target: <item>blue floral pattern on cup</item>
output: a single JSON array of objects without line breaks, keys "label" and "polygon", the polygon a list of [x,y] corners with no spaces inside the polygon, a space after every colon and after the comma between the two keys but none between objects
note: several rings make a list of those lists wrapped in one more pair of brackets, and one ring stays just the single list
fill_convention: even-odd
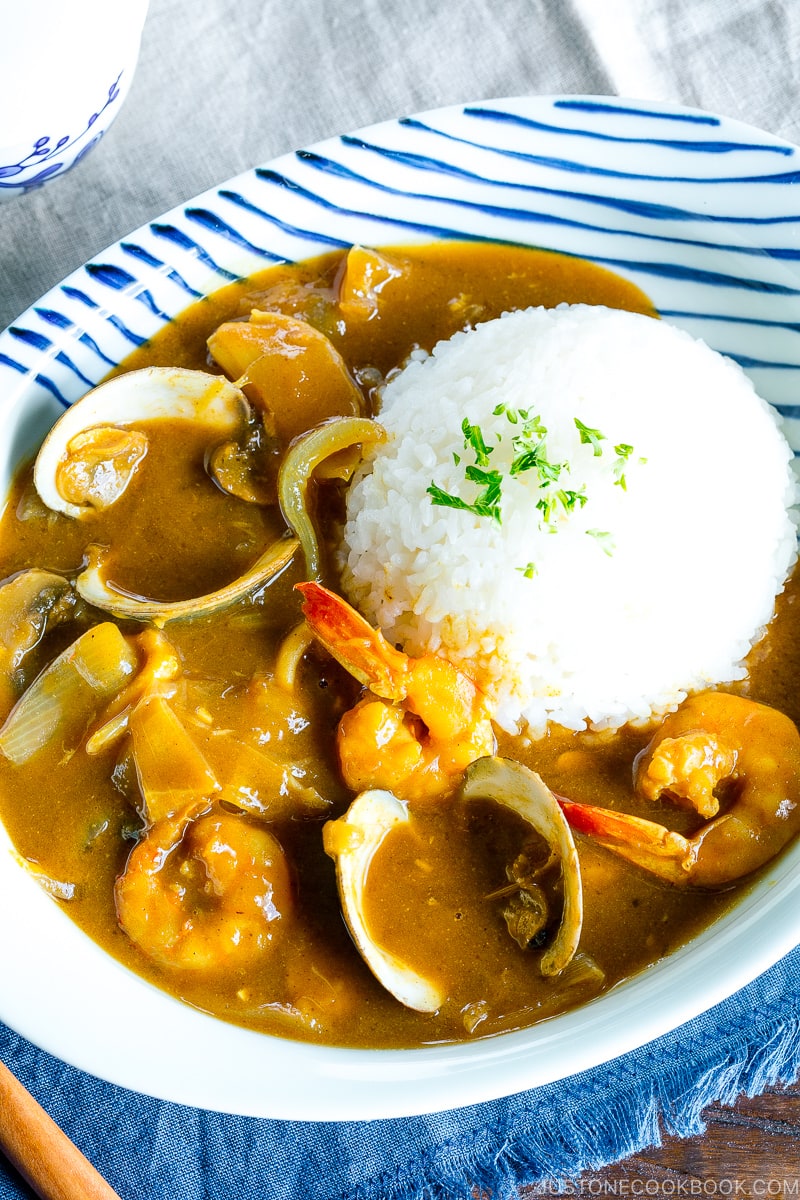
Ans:
[{"label": "blue floral pattern on cup", "polygon": [[36,139],[30,151],[17,162],[5,164],[0,163],[0,189],[20,189],[26,191],[40,186],[54,175],[64,172],[77,164],[97,143],[116,115],[119,106],[113,107],[120,95],[120,81],[124,72],[120,72],[108,90],[107,97],[101,107],[90,115],[83,129],[75,135],[64,134],[54,142],[50,135],[44,135]]}]

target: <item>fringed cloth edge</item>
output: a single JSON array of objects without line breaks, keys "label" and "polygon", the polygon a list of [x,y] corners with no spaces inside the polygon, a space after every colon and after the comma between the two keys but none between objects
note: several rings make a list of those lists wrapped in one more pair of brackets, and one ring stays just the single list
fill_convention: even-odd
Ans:
[{"label": "fringed cloth edge", "polygon": [[713,1102],[732,1106],[740,1095],[755,1096],[775,1083],[791,1084],[800,1075],[800,1021],[792,1019],[760,1032],[758,1043],[742,1036],[732,1041],[723,1060],[680,1063],[653,1077],[629,1080],[606,1100],[595,1095],[557,1115],[552,1104],[540,1115],[529,1108],[465,1141],[441,1145],[404,1166],[402,1170],[375,1178],[342,1195],[340,1200],[473,1200],[478,1194],[495,1200],[518,1200],[519,1188],[548,1182],[548,1193],[555,1193],[588,1170],[597,1170],[661,1142],[663,1134],[689,1137],[704,1132],[703,1110]]}]

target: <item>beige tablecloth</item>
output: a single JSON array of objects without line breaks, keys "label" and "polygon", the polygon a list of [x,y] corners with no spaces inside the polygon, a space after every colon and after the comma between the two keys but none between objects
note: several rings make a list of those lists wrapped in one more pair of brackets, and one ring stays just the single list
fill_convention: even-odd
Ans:
[{"label": "beige tablecloth", "polygon": [[199,192],[276,155],[373,122],[447,104],[523,94],[591,93],[673,101],[734,117],[796,142],[800,141],[800,4],[795,0],[348,0],[152,0],[136,76],[124,109],[101,142],[74,171],[33,192],[0,205],[0,329],[49,288],[116,239]]}]

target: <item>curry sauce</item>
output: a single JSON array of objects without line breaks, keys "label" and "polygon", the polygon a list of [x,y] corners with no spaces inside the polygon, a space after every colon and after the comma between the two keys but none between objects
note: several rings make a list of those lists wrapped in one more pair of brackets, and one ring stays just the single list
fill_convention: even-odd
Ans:
[{"label": "curry sauce", "polygon": [[[580,835],[576,838],[585,900],[579,953],[559,978],[545,978],[537,969],[537,940],[523,947],[510,933],[502,907],[509,890],[508,864],[531,839],[521,823],[489,803],[465,807],[456,793],[412,807],[412,823],[386,838],[370,868],[365,910],[376,941],[440,982],[447,999],[434,1014],[412,1011],[384,990],[359,956],[342,919],[334,865],[325,851],[322,827],[345,812],[354,796],[342,778],[335,748],[339,722],[361,697],[360,683],[310,639],[286,668],[286,640],[303,620],[295,585],[305,578],[301,554],[287,568],[232,607],[192,621],[171,621],[146,643],[141,623],[116,621],[135,653],[174,656],[168,695],[121,733],[110,728],[123,710],[106,710],[67,735],[55,736],[19,763],[0,753],[0,814],[18,851],[74,921],[126,966],[200,1010],[271,1034],[343,1045],[403,1047],[484,1036],[527,1025],[581,1003],[674,950],[726,911],[746,882],[715,891],[667,885]],[[277,467],[293,437],[319,421],[348,414],[373,415],[381,384],[411,354],[474,324],[530,304],[595,303],[656,315],[646,297],[623,279],[581,260],[506,245],[440,245],[389,250],[360,264],[360,286],[344,251],[310,262],[276,267],[200,301],[129,358],[119,371],[162,365],[220,371],[208,348],[220,328],[238,323],[229,343],[240,349],[254,309],[264,331],[272,313],[304,322],[331,344],[350,381],[337,390],[313,379],[280,396],[286,362],[263,383],[273,415],[241,461],[262,461],[258,498],[229,493],[208,475],[213,436],[202,424],[163,420],[141,423],[149,450],[117,502],[76,520],[50,512],[36,495],[30,467],[19,472],[0,527],[0,579],[37,567],[74,580],[84,567],[89,546],[104,546],[107,577],[120,592],[171,602],[205,595],[239,577],[286,528],[274,491]],[[666,822],[666,813],[634,797],[631,773],[653,730],[573,733],[553,728],[539,741],[499,734],[498,753],[538,771],[549,787],[572,800]],[[748,680],[732,689],[800,718],[795,682],[800,651],[796,582],[789,582],[767,635],[752,652]],[[210,786],[183,810],[149,811],[142,763],[152,740],[154,757],[187,754]],[[78,636],[109,619],[78,599],[68,618],[37,638],[9,678],[17,696]],[[341,466],[316,482],[312,505],[327,544],[335,546],[352,456],[343,454]],[[246,955],[231,946],[220,908],[252,905],[260,922],[268,891],[270,910]],[[258,894],[225,893],[227,866],[250,855],[261,860]],[[172,842],[146,863],[148,836],[173,821]],[[174,948],[188,912],[204,932],[180,955]],[[162,951],[147,952],[133,935],[141,922]],[[697,822],[689,813],[668,814],[672,828],[690,831]],[[294,325],[276,320],[274,341],[287,347]],[[246,395],[258,383],[252,362],[240,375]],[[196,854],[182,859],[175,848],[194,836]],[[218,847],[235,836],[243,840],[224,856]],[[217,855],[210,869],[200,839]],[[168,726],[177,740],[155,744]]]}]

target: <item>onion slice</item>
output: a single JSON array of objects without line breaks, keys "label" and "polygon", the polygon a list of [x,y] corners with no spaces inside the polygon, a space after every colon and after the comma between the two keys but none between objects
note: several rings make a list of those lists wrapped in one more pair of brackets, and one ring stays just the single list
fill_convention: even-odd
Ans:
[{"label": "onion slice", "polygon": [[139,666],[137,654],[114,624],[106,622],[86,631],[39,674],[14,707],[0,731],[0,750],[15,766],[25,763],[54,737],[64,738],[72,730],[83,728],[105,702],[123,687]]},{"label": "onion slice", "polygon": [[129,719],[134,763],[145,806],[146,817],[150,825],[166,817],[172,817],[186,810],[201,798],[208,799],[222,788],[208,762],[166,700],[159,695],[143,698],[135,708]]},{"label": "onion slice", "polygon": [[324,422],[293,442],[285,456],[278,475],[278,488],[279,502],[284,519],[298,538],[305,558],[307,578],[320,582],[322,578],[322,558],[317,534],[310,512],[308,490],[312,475],[322,462],[332,455],[355,445],[382,442],[386,440],[386,432],[378,423],[368,418],[344,417]]}]

